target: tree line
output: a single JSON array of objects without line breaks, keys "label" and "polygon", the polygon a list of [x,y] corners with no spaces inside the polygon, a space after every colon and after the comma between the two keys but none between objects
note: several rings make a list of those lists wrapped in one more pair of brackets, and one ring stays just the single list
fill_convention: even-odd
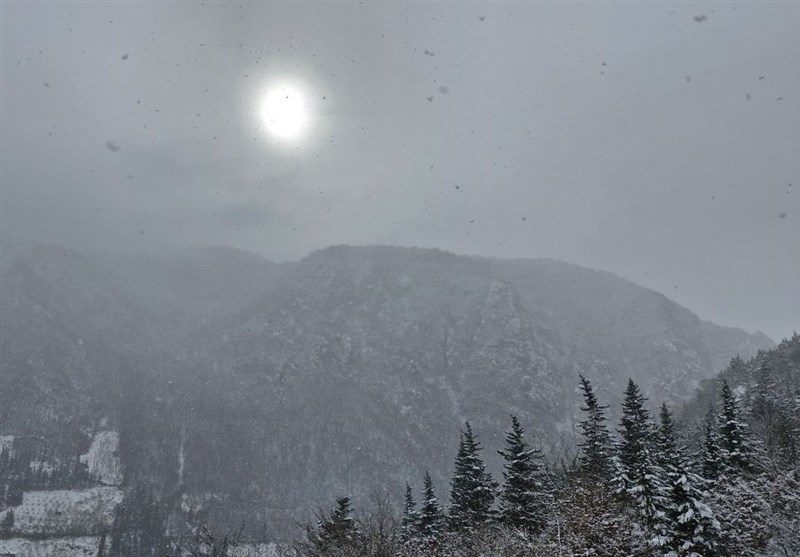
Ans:
[{"label": "tree line", "polygon": [[[630,379],[625,391],[618,425],[609,424],[608,407],[599,400],[591,381],[579,375],[582,400],[577,457],[566,462],[549,463],[540,449],[529,442],[519,418],[511,416],[503,448],[497,451],[502,463],[502,478],[494,479],[487,469],[480,439],[468,421],[461,430],[446,505],[440,501],[430,473],[424,473],[419,491],[406,482],[399,512],[386,494],[374,494],[370,512],[356,512],[349,497],[339,497],[331,509],[318,509],[314,520],[301,524],[302,540],[279,548],[279,554],[294,557],[462,557],[482,555],[620,557],[800,556],[800,336],[795,335],[774,350],[762,352],[747,363],[736,357],[719,379],[700,387],[708,396],[696,400],[707,405],[699,420],[682,420],[664,403],[655,415],[638,385]],[[187,536],[176,539],[168,527],[172,505],[149,486],[138,484],[128,490],[109,531],[103,534],[98,555],[113,557],[208,555],[249,555],[241,529],[221,534],[200,523],[192,524]],[[0,453],[0,468],[9,476],[29,469],[18,456]],[[8,536],[13,530],[13,516],[6,512],[0,531]]]},{"label": "tree line", "polygon": [[[387,555],[408,556],[514,555],[655,556],[670,557],[800,555],[800,462],[796,446],[800,436],[800,389],[789,390],[789,396],[776,395],[774,369],[764,362],[776,362],[774,355],[763,353],[749,363],[748,379],[735,392],[724,378],[699,427],[679,422],[665,403],[654,417],[639,386],[630,379],[624,394],[621,419],[614,432],[608,423],[607,407],[598,400],[592,382],[580,375],[581,409],[579,452],[574,462],[560,466],[549,465],[539,449],[530,446],[518,417],[512,416],[504,448],[498,451],[503,463],[502,482],[495,481],[486,469],[478,436],[467,421],[462,429],[450,484],[448,506],[440,504],[430,474],[425,474],[419,494],[406,482],[401,515],[390,527],[375,528],[374,514],[356,516],[348,496],[337,499],[334,510],[317,513],[317,520],[304,525],[304,539],[293,546],[294,554],[302,557]],[[800,338],[796,335],[781,345],[795,370],[800,359]],[[731,362],[732,378],[746,364],[737,357]]]}]

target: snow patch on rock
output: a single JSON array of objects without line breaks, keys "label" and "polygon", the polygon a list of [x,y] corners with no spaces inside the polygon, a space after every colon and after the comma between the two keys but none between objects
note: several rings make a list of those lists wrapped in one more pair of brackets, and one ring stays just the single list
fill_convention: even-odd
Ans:
[{"label": "snow patch on rock", "polygon": [[7,451],[11,453],[13,447],[15,436],[13,435],[0,435],[0,452]]},{"label": "snow patch on rock", "polygon": [[97,481],[106,485],[113,486],[121,485],[123,480],[122,467],[118,454],[119,434],[115,431],[101,431],[96,434],[89,449],[86,454],[80,456],[81,462],[87,464],[90,475]]}]

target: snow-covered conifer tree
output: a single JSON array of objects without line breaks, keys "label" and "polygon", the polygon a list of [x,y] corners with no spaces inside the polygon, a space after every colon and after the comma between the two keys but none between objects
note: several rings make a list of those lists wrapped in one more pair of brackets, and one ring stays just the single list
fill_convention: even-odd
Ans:
[{"label": "snow-covered conifer tree", "polygon": [[686,555],[709,556],[718,555],[720,527],[711,510],[703,501],[706,496],[704,488],[707,482],[690,470],[689,461],[685,448],[678,443],[671,411],[664,403],[661,408],[659,429],[657,435],[659,460],[666,479],[668,498],[665,505],[665,513],[662,519],[661,536],[659,546],[670,556],[682,556]]},{"label": "snow-covered conifer tree", "polygon": [[547,474],[540,449],[529,448],[524,438],[524,432],[516,416],[512,416],[512,430],[506,433],[506,448],[497,452],[505,459],[503,476],[505,481],[499,497],[500,501],[499,518],[500,522],[510,527],[533,532],[540,529],[545,520],[547,502],[551,496]]},{"label": "snow-covered conifer tree", "polygon": [[721,451],[715,416],[715,411],[712,405],[710,405],[704,421],[703,427],[702,460],[702,475],[704,479],[712,482],[716,480],[722,472],[723,464],[721,458]]},{"label": "snow-covered conifer tree", "polygon": [[494,518],[492,507],[498,485],[491,477],[479,455],[481,447],[472,431],[469,421],[461,433],[459,448],[455,462],[455,468],[451,483],[451,491],[449,513],[450,528],[455,531],[473,531],[489,524]]},{"label": "snow-covered conifer tree", "polygon": [[651,536],[651,540],[658,541],[666,491],[664,484],[663,472],[658,465],[654,449],[655,429],[648,410],[644,406],[646,400],[633,380],[629,380],[623,404],[623,414],[619,431],[621,438],[618,444],[615,475],[613,479],[613,483],[626,504],[635,511],[646,535]]},{"label": "snow-covered conifer tree", "polygon": [[606,481],[610,479],[612,468],[612,449],[611,436],[606,423],[605,411],[608,406],[599,404],[590,382],[581,375],[580,380],[584,401],[584,405],[581,409],[587,417],[578,424],[583,437],[583,442],[579,444],[581,451],[579,458],[580,470],[583,474],[588,475],[597,480]]},{"label": "snow-covered conifer tree", "polygon": [[423,498],[418,522],[420,535],[427,537],[434,537],[440,533],[444,524],[444,516],[435,493],[432,481],[430,475],[427,471],[424,478],[423,491]]},{"label": "snow-covered conifer tree", "polygon": [[746,434],[746,424],[741,420],[738,405],[735,397],[729,387],[727,381],[723,381],[721,394],[722,400],[722,410],[718,417],[718,425],[722,463],[727,474],[752,471],[754,467],[753,451]]},{"label": "snow-covered conifer tree", "polygon": [[416,502],[414,499],[412,490],[410,485],[406,481],[406,487],[404,499],[404,507],[400,530],[400,538],[403,543],[414,537],[419,531],[420,514],[416,507]]}]

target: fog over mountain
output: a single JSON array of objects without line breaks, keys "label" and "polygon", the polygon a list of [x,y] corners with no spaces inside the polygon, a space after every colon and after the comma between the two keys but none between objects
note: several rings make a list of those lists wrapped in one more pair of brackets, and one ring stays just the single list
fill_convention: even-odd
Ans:
[{"label": "fog over mountain", "polygon": [[748,357],[775,344],[766,336],[713,325],[660,294],[610,274],[550,260],[506,260],[459,256],[438,250],[384,247],[330,247],[294,263],[276,265],[249,253],[223,248],[185,250],[157,255],[101,255],[36,244],[20,248],[2,262],[2,420],[4,432],[19,436],[44,435],[52,458],[66,457],[108,426],[122,434],[121,459],[128,483],[145,480],[230,524],[239,517],[251,524],[268,523],[274,537],[291,537],[293,521],[307,514],[309,503],[321,504],[343,491],[364,502],[371,489],[419,477],[427,468],[439,484],[445,486],[454,452],[453,435],[469,419],[489,448],[498,448],[510,412],[519,416],[547,451],[574,450],[578,373],[598,383],[601,396],[616,403],[629,376],[661,399],[679,405],[720,368],[721,355]]},{"label": "fog over mountain", "polygon": [[[675,4],[433,3],[158,3],[145,8],[131,3],[4,2],[2,6],[2,195],[0,227],[4,235],[83,248],[146,250],[170,247],[234,246],[279,261],[295,260],[331,244],[377,244],[432,247],[461,253],[509,258],[554,258],[612,272],[661,292],[719,324],[763,331],[775,339],[793,333],[800,304],[800,251],[792,248],[800,237],[800,109],[800,42],[796,30],[800,7],[797,3]],[[306,100],[305,128],[299,137],[274,136],[262,110],[266,90],[289,81]]]},{"label": "fog over mountain", "polygon": [[0,554],[18,557],[429,557],[698,557],[800,555],[800,41],[799,2],[152,2],[0,1]]}]

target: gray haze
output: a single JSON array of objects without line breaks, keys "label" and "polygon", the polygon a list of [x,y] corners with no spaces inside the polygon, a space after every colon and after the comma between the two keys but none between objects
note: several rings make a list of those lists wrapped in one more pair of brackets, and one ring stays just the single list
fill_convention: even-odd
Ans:
[{"label": "gray haze", "polygon": [[[2,2],[2,235],[91,248],[137,250],[190,245],[232,245],[278,260],[298,259],[312,250],[336,243],[432,246],[463,253],[510,257],[552,257],[613,272],[662,292],[708,319],[782,337],[798,327],[800,296],[800,3],[698,4],[519,4],[176,3]],[[260,86],[286,75],[306,84],[315,108],[307,140],[295,145],[280,144],[266,134],[254,112]]]}]

